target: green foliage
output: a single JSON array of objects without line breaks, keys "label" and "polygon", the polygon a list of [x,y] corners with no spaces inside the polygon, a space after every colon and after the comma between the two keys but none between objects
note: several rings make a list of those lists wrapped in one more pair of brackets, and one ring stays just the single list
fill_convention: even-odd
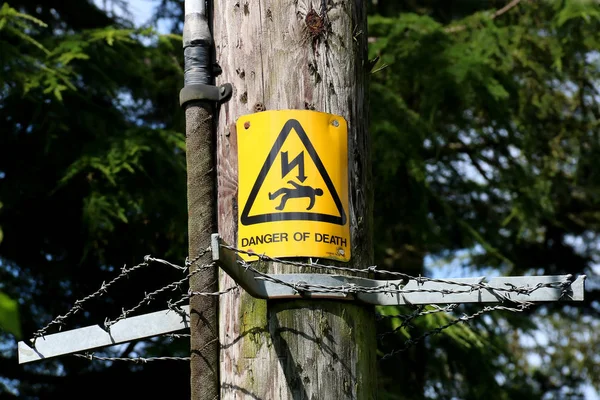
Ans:
[{"label": "green foliage", "polygon": [[574,20],[576,24],[583,22],[590,24],[595,19],[600,21],[600,11],[594,1],[580,0],[569,0],[561,4],[561,2],[555,2],[556,15],[555,20],[556,26],[561,27],[570,20]]},{"label": "green foliage", "polygon": [[[499,13],[506,2],[478,2],[465,2],[463,7],[432,0],[395,6],[385,2],[373,8],[387,11],[369,16],[370,58],[379,57],[381,68],[371,75],[371,126],[374,160],[377,263],[412,274],[435,273],[435,269],[424,271],[424,256],[446,258],[458,251],[468,251],[472,255],[459,263],[472,273],[495,268],[506,274],[553,274],[566,273],[595,275],[589,267],[598,259],[597,240],[600,179],[592,166],[598,155],[598,121],[600,117],[597,91],[600,69],[597,62],[600,43],[598,35],[600,6],[595,2],[568,1],[546,2],[521,2]],[[484,338],[484,346],[465,347],[465,343],[479,343],[466,333],[449,330],[445,337],[432,337],[397,363],[421,373],[383,378],[384,391],[404,393],[399,398],[422,398],[429,389],[441,398],[480,398],[483,388],[497,388],[485,397],[501,398],[553,396],[567,389],[576,394],[583,378],[599,387],[598,376],[579,368],[580,380],[561,375],[558,368],[529,368],[527,351],[518,352],[520,336],[510,331],[533,332],[537,325],[515,315],[503,315],[503,319],[476,321],[472,332]],[[401,347],[404,340],[444,323],[430,317],[414,323],[414,328],[398,330],[398,342],[390,347]],[[598,312],[596,289],[586,292],[587,303],[575,313]],[[496,367],[495,371],[467,379],[470,367],[481,370],[483,365]],[[479,364],[453,363],[450,353],[462,360],[475,356]],[[497,351],[488,353],[490,342]],[[381,330],[395,328],[394,322]],[[561,308],[552,308],[560,316]]]},{"label": "green foliage", "polygon": [[41,28],[47,28],[46,24],[40,20],[27,14],[19,12],[5,3],[0,9],[0,50],[7,61],[6,67],[0,73],[0,80],[3,84],[2,91],[9,90],[5,85],[21,85],[24,94],[33,89],[42,89],[45,94],[52,93],[57,99],[61,99],[61,92],[69,88],[75,89],[69,80],[69,72],[64,54],[54,53],[46,48],[41,42],[34,38],[34,34]]},{"label": "green foliage", "polygon": [[[178,92],[183,82],[181,66],[181,35],[159,35],[151,28],[135,29],[127,21],[109,17],[90,1],[66,0],[39,3],[23,0],[2,6],[0,13],[0,53],[3,59],[0,75],[0,193],[3,207],[0,213],[0,223],[4,237],[0,244],[0,280],[4,297],[0,310],[0,325],[15,334],[19,334],[14,312],[9,313],[5,305],[13,306],[19,302],[21,331],[31,334],[57,316],[62,315],[79,299],[97,288],[100,283],[113,278],[115,269],[140,263],[147,254],[182,261],[187,253],[187,231],[184,117],[178,103]],[[122,369],[110,378],[93,372],[98,367],[69,358],[51,364],[14,368],[2,373],[9,383],[0,385],[0,397],[17,391],[22,398],[69,397],[87,387],[103,384],[108,380],[120,387],[126,378],[129,385],[137,379],[151,381],[161,374],[151,368],[124,374]],[[98,324],[97,315],[119,315],[122,304],[133,304],[140,295],[136,287],[129,287],[91,303],[69,323],[79,325]],[[154,287],[172,281],[169,270],[135,277],[140,288]],[[167,351],[169,341],[157,340],[147,346],[147,352],[182,352],[179,346]],[[16,365],[16,353],[10,345],[0,356],[0,361]],[[135,384],[136,396],[155,397],[157,389],[140,392],[141,384]],[[170,395],[189,398],[187,385],[182,385]],[[173,366],[172,371],[184,376],[189,368]],[[15,339],[1,334],[3,344]],[[117,355],[113,348],[107,354]]]},{"label": "green foliage", "polygon": [[[185,153],[185,136],[178,132],[159,130],[149,131],[138,128],[122,132],[120,136],[94,142],[93,146],[86,148],[77,160],[67,168],[64,175],[59,182],[58,190],[80,177],[88,180],[91,190],[90,195],[83,202],[83,218],[92,236],[113,233],[119,222],[127,224],[129,220],[128,216],[135,216],[144,212],[146,200],[126,188],[130,182],[143,176],[151,180],[154,179],[144,167],[149,158],[158,153],[176,170],[185,171],[184,159],[176,155]],[[169,150],[165,152],[159,149],[166,144]]]},{"label": "green foliage", "polygon": [[[517,192],[521,195],[512,200],[513,208],[509,211],[504,204],[485,208],[506,215],[503,225],[514,224],[518,232],[534,231],[542,219],[557,214],[556,203],[551,197],[557,180],[575,178],[576,170],[563,163],[580,155],[582,133],[596,122],[579,119],[580,107],[585,106],[577,96],[568,96],[564,91],[583,67],[585,53],[598,48],[598,41],[579,42],[579,38],[592,36],[580,31],[588,25],[565,26],[562,18],[559,24],[549,25],[550,18],[532,25],[531,14],[549,15],[556,11],[551,7],[539,5],[520,8],[517,23],[493,24],[483,12],[453,24],[466,28],[457,32],[445,28],[427,16],[404,14],[397,18],[373,17],[370,21],[373,34],[386,35],[371,47],[372,56],[380,55],[382,63],[390,66],[373,76],[372,99],[384,99],[374,109],[374,152],[388,158],[374,167],[380,177],[392,176],[407,164],[410,179],[424,183],[419,190],[423,190],[446,210],[457,210],[454,203],[444,208],[448,196],[437,196],[431,190],[448,188],[434,180],[443,172],[461,186],[452,191],[473,197],[484,193],[488,196],[492,185],[497,193],[492,195],[497,198]],[[469,220],[459,220],[465,231],[458,246],[469,246],[469,241],[485,245],[483,231],[473,229]],[[562,125],[550,130],[541,127],[551,120],[563,121],[574,129],[567,133]],[[464,178],[455,168],[460,164],[469,166],[473,172]],[[543,34],[544,30],[555,31],[563,28],[567,31],[553,35]],[[598,73],[590,68],[586,81],[593,80]],[[540,86],[539,82],[554,82],[554,87]],[[567,2],[561,12],[571,8]],[[462,198],[472,204],[473,199]],[[582,91],[589,90],[584,83]],[[594,30],[591,25],[584,29]]]},{"label": "green foliage", "polygon": [[0,329],[12,334],[17,338],[15,339],[21,339],[21,331],[19,319],[18,305],[17,301],[10,298],[6,295],[0,291]]},{"label": "green foliage", "polygon": [[[600,224],[600,175],[595,161],[600,157],[598,82],[600,70],[600,7],[595,1],[522,1],[501,13],[508,1],[426,0],[403,2],[381,0],[369,3],[370,59],[380,58],[371,75],[370,105],[375,201],[376,264],[413,275],[437,273],[437,267],[424,261],[431,258],[456,265],[470,275],[493,271],[504,274],[585,274],[596,279],[591,267],[599,258],[597,241]],[[109,15],[87,0],[15,1],[0,7],[0,127],[0,277],[0,324],[14,334],[35,331],[113,275],[116,267],[137,264],[147,254],[182,260],[186,253],[187,210],[185,199],[184,117],[177,100],[182,81],[181,35],[158,35],[151,29],[134,29],[129,21]],[[597,354],[598,289],[592,286],[582,307],[545,306],[524,314],[500,312],[452,325],[439,334],[424,335],[462,315],[476,312],[478,307],[465,305],[452,314],[432,313],[403,326],[400,319],[385,319],[378,328],[387,335],[379,351],[381,355],[403,347],[406,340],[424,338],[397,357],[380,361],[381,399],[459,398],[464,399],[554,398],[579,391],[582,381],[600,387]],[[168,385],[168,398],[188,398],[188,365],[158,368],[130,369],[114,365],[101,371],[68,357],[53,364],[2,371],[23,398],[68,398],[109,381],[137,398],[161,396],[149,381],[181,378],[181,385]],[[92,316],[120,315],[122,304],[134,304],[139,297],[128,288],[80,313],[77,324],[99,323]],[[156,340],[144,350],[147,354],[187,354],[188,349]],[[181,27],[181,2],[163,0],[159,12],[164,17],[176,16],[172,26]],[[160,272],[136,281],[140,288],[157,287],[166,273]],[[523,339],[537,338],[542,328],[549,342],[523,346]],[[380,311],[388,315],[414,312],[405,307],[384,307]],[[16,364],[14,351],[0,359]],[[537,354],[544,363],[533,363],[530,355]],[[19,325],[15,316],[16,303],[21,310]],[[131,354],[134,343],[123,354]]]},{"label": "green foliage", "polygon": [[24,32],[29,30],[35,25],[43,27],[48,27],[45,23],[38,19],[27,14],[19,12],[13,8],[10,7],[8,3],[4,3],[0,9],[0,30],[4,30],[9,35],[15,36],[28,43],[33,45],[48,54],[48,52],[43,45]]}]

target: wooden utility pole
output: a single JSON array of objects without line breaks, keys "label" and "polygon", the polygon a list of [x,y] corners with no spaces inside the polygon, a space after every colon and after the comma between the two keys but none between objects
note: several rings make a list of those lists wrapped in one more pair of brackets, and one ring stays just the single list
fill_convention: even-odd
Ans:
[{"label": "wooden utility pole", "polygon": [[[228,243],[236,244],[239,214],[237,192],[238,181],[236,120],[241,116],[265,110],[314,110],[343,116],[348,123],[349,216],[352,257],[347,267],[368,266],[373,263],[369,142],[367,130],[366,93],[367,37],[366,32],[366,4],[361,0],[338,2],[319,0],[221,0],[214,3],[214,36],[217,61],[223,69],[222,82],[230,82],[234,85],[233,99],[222,106],[217,133],[218,223],[220,236]],[[373,310],[362,305],[331,300],[269,301],[255,299],[243,292],[226,296],[220,299],[221,393],[222,399],[376,399],[376,336]],[[279,263],[271,263],[267,266],[269,273],[314,272],[309,270],[301,271]],[[225,274],[220,277],[222,289],[235,283]]]}]

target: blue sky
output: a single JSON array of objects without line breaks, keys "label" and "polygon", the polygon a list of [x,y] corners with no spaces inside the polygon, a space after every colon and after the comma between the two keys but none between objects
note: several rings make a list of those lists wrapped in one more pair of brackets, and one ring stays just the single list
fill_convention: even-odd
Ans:
[{"label": "blue sky", "polygon": [[[135,19],[136,23],[140,24],[140,25],[146,22],[150,19],[155,8],[158,2],[155,0],[130,0],[129,3],[130,11],[133,15]],[[100,0],[96,0],[97,2]]]},{"label": "blue sky", "polygon": [[[133,16],[134,20],[137,25],[142,25],[149,21],[153,14],[154,10],[159,3],[159,0],[130,0],[128,3],[129,10]],[[96,5],[101,8],[104,8],[104,4],[107,0],[93,0]]]}]

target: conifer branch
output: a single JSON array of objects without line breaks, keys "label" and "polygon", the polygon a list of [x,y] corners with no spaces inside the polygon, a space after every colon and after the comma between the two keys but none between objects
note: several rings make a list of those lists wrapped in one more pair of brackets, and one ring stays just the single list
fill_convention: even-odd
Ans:
[{"label": "conifer branch", "polygon": [[[506,13],[517,6],[522,0],[513,0],[497,11],[492,15],[491,20],[493,20]],[[444,31],[447,33],[453,33],[463,31],[468,27],[465,25],[454,26],[445,28]]]}]

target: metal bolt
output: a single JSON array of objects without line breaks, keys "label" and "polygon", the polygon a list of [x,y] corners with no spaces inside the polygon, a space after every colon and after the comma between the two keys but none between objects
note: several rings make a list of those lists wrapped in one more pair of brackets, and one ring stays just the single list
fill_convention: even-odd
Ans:
[{"label": "metal bolt", "polygon": [[221,95],[225,94],[225,92],[226,90],[224,86],[222,86],[221,85],[220,90]]},{"label": "metal bolt", "polygon": [[339,122],[337,120],[333,120],[332,123],[333,126],[335,127],[339,127]]},{"label": "metal bolt", "polygon": [[247,121],[244,123],[244,127],[245,129],[249,129],[250,125],[250,123],[251,122]]}]

